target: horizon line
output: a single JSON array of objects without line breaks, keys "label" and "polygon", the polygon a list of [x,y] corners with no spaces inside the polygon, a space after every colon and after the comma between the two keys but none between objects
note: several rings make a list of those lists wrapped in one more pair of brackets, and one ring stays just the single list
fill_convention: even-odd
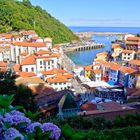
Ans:
[{"label": "horizon line", "polygon": [[85,26],[87,25],[83,26],[73,25],[68,26],[66,25],[68,27],[103,27],[116,28],[140,28],[140,26]]}]

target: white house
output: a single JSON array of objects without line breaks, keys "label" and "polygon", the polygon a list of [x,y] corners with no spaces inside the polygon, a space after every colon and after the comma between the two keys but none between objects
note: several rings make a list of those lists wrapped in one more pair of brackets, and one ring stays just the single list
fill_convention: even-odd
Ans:
[{"label": "white house", "polygon": [[67,78],[65,76],[59,75],[55,75],[55,76],[48,78],[47,79],[48,84],[53,87],[56,91],[58,91],[71,88],[71,82],[69,82]]},{"label": "white house", "polygon": [[129,61],[134,59],[135,57],[136,52],[132,50],[123,50],[122,53],[122,60],[125,61]]},{"label": "white house", "polygon": [[29,55],[31,56],[27,56],[21,63],[21,71],[24,72],[32,72],[37,73],[36,60],[35,55]]},{"label": "white house", "polygon": [[15,61],[16,63],[20,63],[19,56],[19,55],[23,53],[28,54],[28,55],[33,54],[38,51],[41,50],[47,50],[47,48],[45,44],[46,43],[40,42],[33,42],[35,43],[29,42],[15,42],[14,45],[11,45],[11,57],[12,61]]}]

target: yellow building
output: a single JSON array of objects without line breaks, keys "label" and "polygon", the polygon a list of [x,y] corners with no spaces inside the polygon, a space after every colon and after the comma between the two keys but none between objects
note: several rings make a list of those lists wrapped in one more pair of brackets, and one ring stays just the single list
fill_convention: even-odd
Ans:
[{"label": "yellow building", "polygon": [[115,58],[120,57],[118,56],[122,53],[123,49],[119,44],[113,44],[112,46],[113,50],[112,57]]},{"label": "yellow building", "polygon": [[88,65],[90,66],[85,66],[84,69],[85,73],[85,77],[86,77],[90,78],[92,75],[92,70],[93,72],[92,65]]}]

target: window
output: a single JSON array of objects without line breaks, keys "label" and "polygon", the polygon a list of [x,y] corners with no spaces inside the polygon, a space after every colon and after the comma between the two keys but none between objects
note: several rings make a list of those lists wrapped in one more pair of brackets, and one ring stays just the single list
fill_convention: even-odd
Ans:
[{"label": "window", "polygon": [[32,69],[30,70],[34,72],[34,68],[30,68]]},{"label": "window", "polygon": [[28,72],[28,68],[26,68],[25,71]]},{"label": "window", "polygon": [[40,61],[40,65],[42,65],[42,61]]},{"label": "window", "polygon": [[21,49],[19,47],[19,55],[21,53]]}]

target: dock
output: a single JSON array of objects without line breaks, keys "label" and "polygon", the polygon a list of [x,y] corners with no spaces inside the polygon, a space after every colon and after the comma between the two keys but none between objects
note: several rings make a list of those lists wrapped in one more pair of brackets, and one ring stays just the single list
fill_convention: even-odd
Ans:
[{"label": "dock", "polygon": [[75,45],[77,44],[73,45],[64,46],[63,49],[64,52],[79,51],[83,51],[95,49],[99,49],[104,47],[104,44],[92,42],[92,43],[87,44]]},{"label": "dock", "polygon": [[75,32],[74,34],[80,38],[85,38],[83,37],[90,38],[95,35],[98,35],[103,36],[101,35],[108,36],[126,36],[124,35],[129,34],[127,33],[113,32]]}]

